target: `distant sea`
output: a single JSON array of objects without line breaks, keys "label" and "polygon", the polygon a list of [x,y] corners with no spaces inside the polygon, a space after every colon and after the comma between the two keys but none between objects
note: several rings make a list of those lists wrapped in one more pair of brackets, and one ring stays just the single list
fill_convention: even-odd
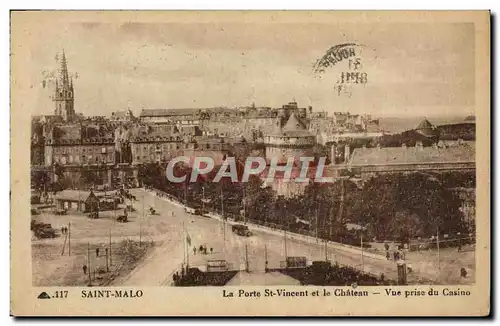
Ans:
[{"label": "distant sea", "polygon": [[[425,117],[383,117],[379,118],[379,125],[380,129],[392,133],[399,133],[408,130],[415,129]],[[448,124],[452,124],[456,123],[465,122],[466,116],[448,116],[446,117],[427,117],[430,123],[436,126]]]}]

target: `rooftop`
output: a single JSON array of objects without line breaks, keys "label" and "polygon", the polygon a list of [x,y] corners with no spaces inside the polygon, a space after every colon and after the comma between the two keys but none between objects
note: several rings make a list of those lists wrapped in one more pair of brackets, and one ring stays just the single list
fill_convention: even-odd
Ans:
[{"label": "rooftop", "polygon": [[294,137],[316,137],[307,130],[305,124],[293,113],[292,113],[285,125],[278,131],[274,132],[274,134],[279,136]]},{"label": "rooftop", "polygon": [[432,129],[433,127],[433,125],[426,119],[424,119],[424,121],[423,119],[417,127],[416,130],[427,129]]},{"label": "rooftop", "polygon": [[202,110],[198,109],[191,109],[187,108],[185,109],[143,109],[141,112],[140,116],[143,117],[155,117],[170,116],[189,115],[193,115]]},{"label": "rooftop", "polygon": [[379,164],[394,164],[417,163],[463,162],[471,162],[475,161],[475,143],[466,143],[458,146],[448,147],[398,147],[376,148],[356,148],[353,152],[350,164],[356,165]]},{"label": "rooftop", "polygon": [[182,116],[202,114],[200,113],[205,112],[211,113],[218,114],[229,112],[237,112],[233,109],[222,107],[215,107],[213,108],[188,108],[166,109],[142,109],[140,116],[143,117],[169,117]]},{"label": "rooftop", "polygon": [[[54,197],[56,199],[60,199],[76,201],[84,201],[89,197],[90,193],[90,191],[68,190],[64,190],[62,191],[57,193]],[[94,195],[99,198],[105,196],[105,192],[94,192]]]}]

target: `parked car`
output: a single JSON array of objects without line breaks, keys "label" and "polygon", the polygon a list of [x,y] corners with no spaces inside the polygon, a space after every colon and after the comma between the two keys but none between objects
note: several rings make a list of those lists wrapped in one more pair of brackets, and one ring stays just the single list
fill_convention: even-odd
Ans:
[{"label": "parked car", "polygon": [[201,215],[201,210],[196,208],[189,207],[185,207],[185,212],[189,214],[196,215]]},{"label": "parked car", "polygon": [[92,219],[96,219],[99,218],[99,213],[97,212],[92,212],[88,214],[88,217]]},{"label": "parked car", "polygon": [[248,228],[248,226],[240,224],[237,224],[232,226],[232,231],[237,234],[241,236],[247,236],[247,237],[252,235],[251,231]]},{"label": "parked car", "polygon": [[66,215],[67,213],[68,212],[64,209],[56,209],[54,213],[56,214],[54,215]]},{"label": "parked car", "polygon": [[117,217],[117,221],[123,223],[127,222],[128,221],[128,217],[125,215],[121,215]]},{"label": "parked car", "polygon": [[34,233],[35,236],[40,239],[49,238],[55,238],[56,234],[55,229],[52,228],[51,224],[39,222],[32,220],[31,223],[31,229]]}]

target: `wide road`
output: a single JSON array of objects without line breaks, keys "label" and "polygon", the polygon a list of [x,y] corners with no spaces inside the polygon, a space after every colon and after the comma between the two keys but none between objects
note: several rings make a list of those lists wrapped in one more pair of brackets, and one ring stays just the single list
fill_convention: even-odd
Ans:
[{"label": "wide road", "polygon": [[[189,258],[189,265],[204,267],[208,259],[225,259],[233,269],[245,270],[247,260],[249,272],[264,272],[266,257],[269,263],[268,268],[277,268],[284,259],[285,255],[285,239],[284,235],[257,231],[250,237],[238,236],[231,231],[231,225],[212,218],[187,214],[182,206],[157,197],[152,194],[141,189],[135,189],[131,191],[139,201],[140,206],[144,200],[146,207],[153,206],[158,211],[159,215],[147,217],[143,224],[147,230],[148,218],[163,219],[168,226],[161,235],[155,233],[156,247],[132,273],[117,280],[116,285],[132,285],[137,286],[170,285],[173,273],[178,270],[185,260]],[[325,245],[321,243],[310,243],[306,241],[287,238],[286,245],[287,256],[305,256],[310,260],[324,260],[326,256],[332,261],[336,261],[340,264],[351,265],[377,275],[384,273],[386,277],[395,279],[397,274],[396,265],[389,261],[375,259],[357,254],[329,248],[325,254]],[[208,255],[199,254],[198,249],[195,255],[193,248],[204,244],[208,249]],[[185,250],[188,245],[186,240],[188,234],[192,244]],[[188,258],[185,252],[189,252]],[[211,254],[210,248],[214,249]]]}]

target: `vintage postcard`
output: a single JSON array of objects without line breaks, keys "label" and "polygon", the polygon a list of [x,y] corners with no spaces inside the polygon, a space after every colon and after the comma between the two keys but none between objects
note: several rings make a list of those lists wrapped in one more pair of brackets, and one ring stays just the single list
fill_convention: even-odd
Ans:
[{"label": "vintage postcard", "polygon": [[484,316],[490,312],[490,15],[487,11],[397,12],[265,11],[11,11],[11,313],[16,316]]}]

